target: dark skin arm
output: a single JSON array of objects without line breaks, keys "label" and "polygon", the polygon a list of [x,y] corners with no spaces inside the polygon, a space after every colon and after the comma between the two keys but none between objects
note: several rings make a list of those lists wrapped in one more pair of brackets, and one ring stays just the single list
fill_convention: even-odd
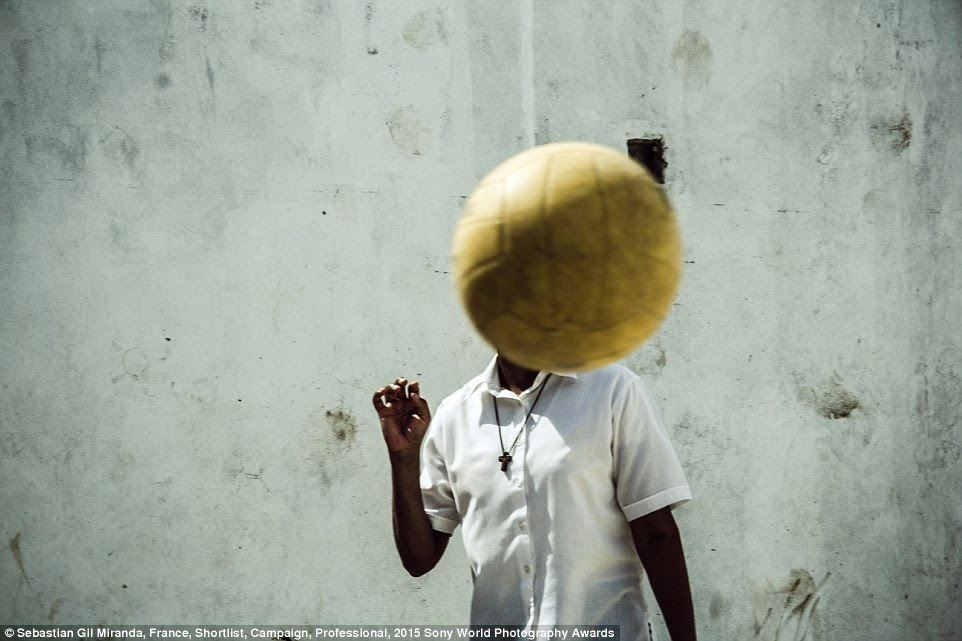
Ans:
[{"label": "dark skin arm", "polygon": [[[392,474],[392,506],[394,539],[403,566],[413,576],[421,576],[435,567],[446,550],[450,535],[433,530],[425,512],[419,483],[420,465],[420,447],[431,420],[429,405],[421,398],[419,384],[400,377],[393,384],[375,390],[372,401],[379,418],[383,437],[388,448]],[[502,359],[501,367],[510,369],[509,379],[512,387],[518,394],[525,388],[517,385],[529,386],[538,372],[514,365]]]},{"label": "dark skin arm", "polygon": [[435,567],[445,551],[450,535],[435,531],[425,513],[419,481],[420,467],[420,446],[432,417],[426,401],[421,398],[418,381],[408,384],[407,379],[399,378],[393,384],[375,391],[372,401],[378,414],[383,436],[388,449],[392,473],[393,528],[396,547],[404,567],[413,576],[421,576]]},{"label": "dark skin arm", "polygon": [[669,508],[664,508],[630,522],[631,531],[636,549],[648,575],[650,585],[661,610],[672,641],[697,641],[692,600],[687,570],[681,538],[676,524]]}]

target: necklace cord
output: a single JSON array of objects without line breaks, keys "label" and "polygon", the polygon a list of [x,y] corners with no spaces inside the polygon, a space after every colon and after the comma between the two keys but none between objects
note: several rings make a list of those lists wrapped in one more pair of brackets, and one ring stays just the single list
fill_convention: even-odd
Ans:
[{"label": "necklace cord", "polygon": [[[521,427],[511,445],[510,451],[514,451],[521,434],[524,430],[542,394],[551,375],[549,372],[545,377],[541,384],[537,395],[523,422]],[[494,407],[498,429],[499,441],[503,455],[509,456],[509,450],[504,449],[504,443],[501,429],[501,425],[497,401],[497,397],[493,396]]]}]

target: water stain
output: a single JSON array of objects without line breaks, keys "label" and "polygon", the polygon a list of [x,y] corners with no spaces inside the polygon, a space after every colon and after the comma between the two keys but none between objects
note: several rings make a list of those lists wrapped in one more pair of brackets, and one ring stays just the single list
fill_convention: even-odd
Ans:
[{"label": "water stain", "polygon": [[106,157],[121,163],[130,170],[134,172],[137,159],[139,155],[139,148],[135,140],[125,131],[119,127],[115,127],[102,136],[100,140],[101,147]]},{"label": "water stain", "polygon": [[659,345],[652,343],[647,343],[628,359],[627,364],[631,369],[640,374],[647,374],[652,375],[661,372],[667,363],[667,357],[665,352]]},{"label": "water stain", "polygon": [[919,469],[924,477],[942,474],[944,469],[957,466],[962,459],[962,445],[956,435],[959,419],[962,414],[962,400],[957,390],[962,389],[962,375],[957,364],[948,359],[932,363],[924,362],[918,364],[916,368],[917,386],[915,410],[918,417],[919,437],[915,442],[915,456]]},{"label": "water stain", "polygon": [[15,73],[18,80],[19,84],[23,85],[28,72],[32,42],[30,39],[19,39],[12,42],[10,46],[13,58]]},{"label": "water stain", "polygon": [[98,73],[101,73],[103,69],[103,59],[106,52],[107,48],[103,41],[99,37],[95,38],[94,49],[96,61],[96,69]]},{"label": "water stain", "polygon": [[15,7],[15,0],[0,0],[0,24],[8,25],[12,25],[16,22],[20,22],[17,19],[17,7]]},{"label": "water stain", "polygon": [[87,135],[82,129],[75,127],[64,127],[59,136],[51,134],[39,135],[28,135],[24,137],[28,161],[40,163],[47,159],[56,159],[61,169],[75,173],[83,171],[86,165],[87,153]]},{"label": "water stain", "polygon": [[903,152],[911,145],[913,133],[913,122],[910,114],[906,112],[895,118],[876,118],[870,126],[873,146],[879,149],[892,151],[898,154]]},{"label": "water stain", "polygon": [[710,603],[709,614],[712,620],[716,620],[721,618],[727,610],[727,606],[724,597],[719,594],[715,594],[712,598]]},{"label": "water stain", "polygon": [[417,12],[402,26],[402,34],[406,42],[417,48],[423,48],[447,41],[447,31],[444,14],[440,9]]},{"label": "water stain", "polygon": [[324,15],[333,12],[332,0],[305,0],[305,11],[311,14],[318,15]]},{"label": "water stain", "polygon": [[52,603],[48,613],[48,619],[50,622],[54,622],[56,618],[63,603],[63,598],[58,598]]},{"label": "water stain", "polygon": [[430,129],[423,125],[420,120],[417,112],[413,106],[407,106],[399,109],[392,114],[386,123],[391,137],[394,143],[403,150],[414,155],[421,155],[425,137],[430,133]]},{"label": "water stain", "polygon": [[672,51],[672,63],[674,71],[681,76],[687,88],[700,89],[707,85],[712,75],[713,59],[713,52],[709,41],[699,32],[686,29],[677,40]]},{"label": "water stain", "polygon": [[155,82],[156,86],[160,89],[167,89],[171,84],[171,80],[168,74],[164,73],[161,73],[157,75]]},{"label": "water stain", "polygon": [[174,57],[177,47],[177,30],[174,25],[175,19],[175,9],[171,0],[150,0],[154,10],[154,14],[150,19],[152,24],[156,25],[155,32],[160,38],[157,52],[161,61],[165,62],[170,60]]}]

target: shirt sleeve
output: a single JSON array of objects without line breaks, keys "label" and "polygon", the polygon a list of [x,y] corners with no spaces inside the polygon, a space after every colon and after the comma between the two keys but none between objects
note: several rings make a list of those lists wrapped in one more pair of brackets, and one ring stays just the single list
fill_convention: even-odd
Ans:
[{"label": "shirt sleeve", "polygon": [[443,406],[440,406],[429,428],[422,447],[421,456],[420,484],[425,512],[429,519],[434,530],[451,535],[460,521],[443,454]]},{"label": "shirt sleeve", "polygon": [[673,509],[693,498],[683,470],[653,399],[640,378],[626,369],[625,378],[613,400],[613,453],[617,500],[627,520],[631,521],[666,507]]}]

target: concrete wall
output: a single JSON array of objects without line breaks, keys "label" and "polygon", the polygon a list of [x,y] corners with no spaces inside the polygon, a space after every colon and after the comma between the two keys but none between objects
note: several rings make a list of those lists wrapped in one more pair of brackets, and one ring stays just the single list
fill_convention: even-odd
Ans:
[{"label": "concrete wall", "polygon": [[494,163],[534,143],[581,138],[621,147],[627,138],[661,133],[667,144],[667,187],[685,227],[687,272],[674,312],[658,334],[627,361],[655,391],[698,498],[680,512],[703,639],[959,639],[962,415],[962,255],[962,5],[952,0],[683,1],[213,0],[4,0],[0,5],[0,528],[0,623],[463,623],[471,583],[459,541],[427,579],[406,578],[391,548],[386,458],[369,404],[370,390],[400,374],[419,377],[433,403],[486,364],[490,354],[463,317],[449,280],[449,237],[465,195]]}]

